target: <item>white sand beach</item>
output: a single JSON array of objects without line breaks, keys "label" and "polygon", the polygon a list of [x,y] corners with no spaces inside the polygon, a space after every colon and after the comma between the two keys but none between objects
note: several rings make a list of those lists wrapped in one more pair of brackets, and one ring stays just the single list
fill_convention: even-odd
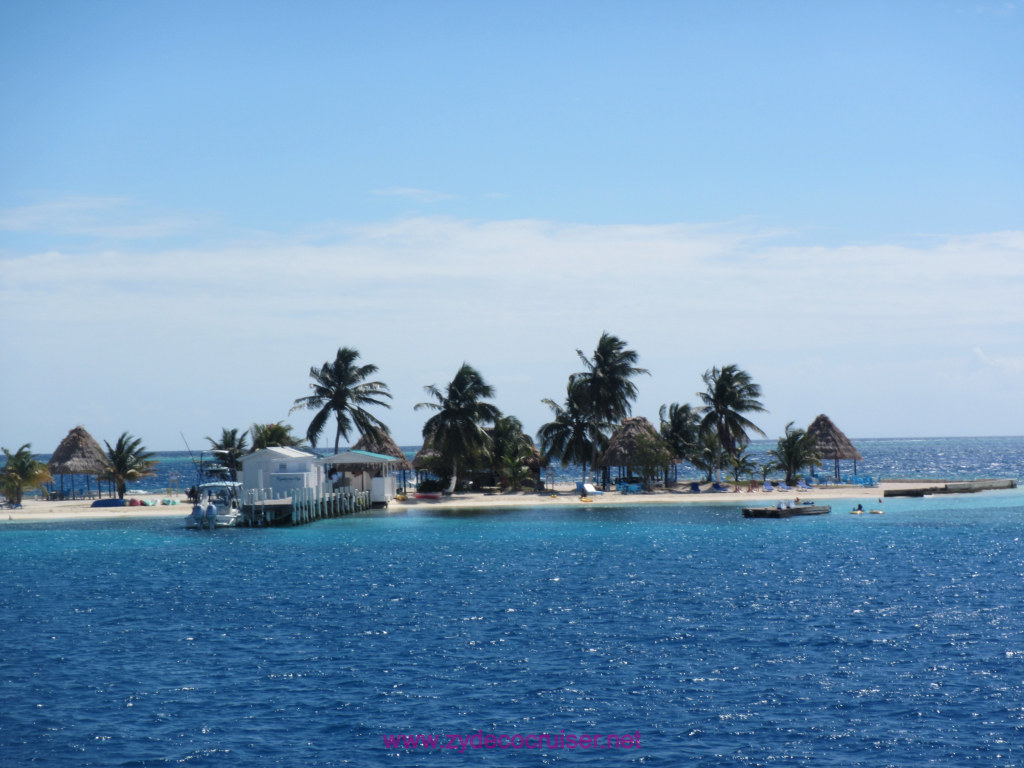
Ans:
[{"label": "white sand beach", "polygon": [[[769,506],[785,500],[840,502],[844,500],[868,502],[873,506],[884,504],[883,497],[887,489],[933,488],[938,481],[886,481],[875,487],[841,486],[821,488],[810,491],[770,492],[741,490],[723,493],[690,493],[686,485],[639,494],[624,494],[613,490],[581,499],[573,484],[560,484],[552,492],[476,493],[459,493],[437,500],[420,500],[392,501],[387,511],[394,513],[419,509],[477,509],[566,505],[608,506],[621,505],[706,505]],[[93,508],[91,500],[46,501],[26,499],[21,509],[4,509],[0,519],[0,524],[73,520],[93,520],[147,518],[184,518],[192,510],[183,494],[153,496],[153,500],[172,499],[179,503],[174,505],[107,507]]]}]

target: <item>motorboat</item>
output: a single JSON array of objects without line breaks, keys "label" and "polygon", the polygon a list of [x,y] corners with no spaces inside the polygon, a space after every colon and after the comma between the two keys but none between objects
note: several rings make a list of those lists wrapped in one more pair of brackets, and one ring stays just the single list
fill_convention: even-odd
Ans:
[{"label": "motorboat", "polygon": [[214,481],[199,485],[197,500],[190,515],[185,520],[186,528],[202,529],[206,528],[211,530],[215,528],[237,526],[242,518],[240,506],[241,483],[229,481]]}]

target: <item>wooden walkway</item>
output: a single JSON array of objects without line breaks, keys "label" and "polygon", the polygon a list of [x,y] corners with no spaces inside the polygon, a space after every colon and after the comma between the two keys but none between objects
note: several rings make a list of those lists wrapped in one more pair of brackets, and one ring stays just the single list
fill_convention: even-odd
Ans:
[{"label": "wooden walkway", "polygon": [[366,491],[335,490],[326,485],[316,489],[306,488],[297,490],[292,496],[291,525],[300,525],[319,520],[339,517],[368,509],[371,507],[370,493]]},{"label": "wooden walkway", "polygon": [[340,517],[367,509],[371,507],[370,493],[350,490],[335,490],[326,485],[316,489],[308,488],[297,489],[288,497],[277,497],[268,492],[248,491],[243,513],[244,525],[251,527],[301,525],[319,520]]}]

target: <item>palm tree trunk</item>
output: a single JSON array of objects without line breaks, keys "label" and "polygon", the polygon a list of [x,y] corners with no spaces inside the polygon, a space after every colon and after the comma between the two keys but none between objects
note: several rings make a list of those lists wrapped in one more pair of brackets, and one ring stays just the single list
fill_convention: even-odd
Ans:
[{"label": "palm tree trunk", "polygon": [[453,460],[452,473],[450,484],[448,489],[448,493],[453,494],[457,483],[457,460]]},{"label": "palm tree trunk", "polygon": [[726,430],[724,422],[720,417],[718,425],[718,430],[719,442],[717,450],[717,463],[716,480],[720,485],[722,481],[722,474],[723,456],[725,452],[725,436]]}]

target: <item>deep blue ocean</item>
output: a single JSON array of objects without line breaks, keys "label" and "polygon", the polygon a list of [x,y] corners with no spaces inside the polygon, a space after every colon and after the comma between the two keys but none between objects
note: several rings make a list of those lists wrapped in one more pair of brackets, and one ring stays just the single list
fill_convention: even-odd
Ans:
[{"label": "deep blue ocean", "polygon": [[[190,531],[171,518],[0,525],[0,766],[234,766],[643,764],[665,766],[1020,766],[1024,759],[1024,490],[884,501],[885,515],[849,516],[847,502],[825,517],[747,521],[737,505],[531,508],[458,514],[421,507],[371,513],[294,528]],[[966,447],[946,445],[949,462],[927,470],[955,479],[957,465],[1010,466],[990,445],[977,456]],[[582,749],[583,734],[630,736],[613,749]],[[385,737],[440,735],[438,746],[386,746]],[[876,474],[913,477],[919,468],[903,465]],[[972,476],[1018,476],[1021,464],[1006,471],[968,472]],[[460,734],[470,743],[507,745],[465,749],[448,735]]]}]

